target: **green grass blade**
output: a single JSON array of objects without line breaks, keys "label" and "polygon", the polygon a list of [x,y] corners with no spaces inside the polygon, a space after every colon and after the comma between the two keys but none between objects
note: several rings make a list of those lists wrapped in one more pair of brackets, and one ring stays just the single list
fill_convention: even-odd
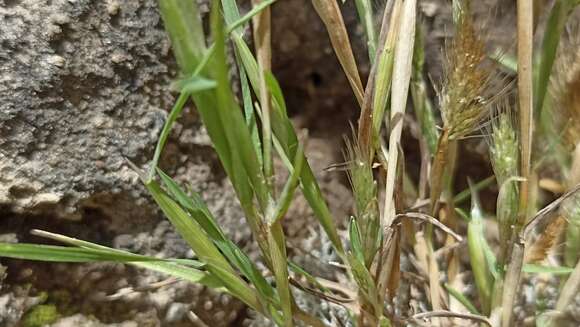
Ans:
[{"label": "green grass blade", "polygon": [[191,75],[206,51],[205,37],[202,24],[201,18],[196,4],[192,1],[172,0],[159,0],[160,11],[164,22],[165,28],[169,35],[171,40],[174,55],[185,76]]},{"label": "green grass blade", "polygon": [[[240,77],[240,81],[242,94],[244,111],[247,125],[250,130],[251,136],[260,167],[263,166],[262,149],[252,102],[252,98],[251,91],[249,86],[247,73],[242,61],[239,49],[235,49],[235,56]],[[241,17],[235,0],[221,0],[224,13],[224,17],[228,26],[228,34],[233,34],[234,37],[241,37],[243,31],[243,27],[246,25],[247,21],[267,7],[275,1],[264,1],[254,8],[243,17]]]},{"label": "green grass blade", "polygon": [[299,183],[299,177],[302,171],[303,165],[305,159],[302,146],[300,143],[294,162],[290,176],[283,189],[274,212],[273,219],[270,223],[275,223],[282,219],[286,213],[291,203],[296,189]]},{"label": "green grass blade", "polygon": [[[257,157],[254,151],[250,136],[239,108],[233,97],[227,73],[227,63],[225,57],[224,35],[220,14],[216,13],[212,19],[214,45],[212,47],[212,55],[204,69],[200,72],[200,76],[217,81],[217,85],[215,89],[196,93],[192,95],[194,101],[222,164],[234,187],[247,216],[251,220],[250,209],[253,204],[254,191],[257,195],[261,205],[266,206],[268,201],[267,190],[264,185],[260,170],[255,167]],[[169,28],[168,30],[172,36],[172,47],[178,51],[183,48],[187,48],[187,40],[173,34],[182,31]],[[164,20],[174,19],[179,20],[188,18],[172,11],[179,9],[174,6],[169,8],[161,7]],[[192,74],[192,69],[178,61],[181,69],[187,77]],[[167,25],[186,26],[189,22],[166,22]],[[212,6],[216,11],[218,6]]]},{"label": "green grass blade", "polygon": [[212,34],[215,41],[216,51],[210,67],[215,79],[218,83],[216,90],[216,102],[217,108],[205,108],[202,110],[213,110],[217,111],[233,156],[237,163],[234,167],[233,176],[238,184],[247,183],[246,179],[250,181],[251,188],[255,193],[260,204],[263,210],[269,206],[269,199],[268,190],[261,169],[256,164],[257,158],[251,138],[250,133],[246,125],[240,109],[237,104],[232,93],[228,77],[226,56],[225,53],[225,38],[222,21],[216,4],[214,6],[215,14],[212,14]]},{"label": "green grass blade", "polygon": [[276,286],[280,300],[281,310],[282,308],[284,327],[290,327],[294,326],[293,321],[293,302],[290,290],[287,260],[284,240],[284,236],[280,222],[275,222],[270,228],[268,232],[267,237],[274,274],[276,282]]},{"label": "green grass blade", "polygon": [[222,229],[217,225],[215,217],[211,213],[199,195],[194,192],[191,197],[186,195],[172,179],[161,171],[158,170],[162,180],[172,195],[190,214],[194,218],[222,252],[229,262],[237,267],[242,273],[257,289],[265,298],[272,298],[273,294],[273,290],[247,255],[240,250],[237,246],[226,237]]},{"label": "green grass blade", "polygon": [[454,288],[449,285],[449,284],[445,283],[444,286],[448,293],[461,303],[468,311],[474,314],[481,315],[481,314],[470,300],[463,294]]},{"label": "green grass blade", "polygon": [[436,123],[433,111],[433,107],[427,95],[427,85],[423,76],[424,60],[425,56],[424,41],[424,32],[421,23],[417,23],[417,32],[415,35],[415,43],[413,59],[413,70],[411,78],[411,92],[415,113],[421,129],[424,138],[431,154],[434,155],[436,151],[439,134],[436,127]]},{"label": "green grass blade", "polygon": [[56,246],[50,245],[19,243],[0,243],[0,256],[5,257],[29,260],[59,262],[96,262],[103,261],[118,262],[141,261],[157,261],[161,259],[138,255],[118,253],[110,251],[84,248]]},{"label": "green grass blade", "polygon": [[171,197],[166,193],[161,188],[155,181],[151,181],[145,185],[155,200],[166,216],[179,233],[201,259],[204,263],[212,264],[220,267],[233,273],[233,271],[227,262],[202,230],[201,226],[184,211],[180,205],[171,199]]},{"label": "green grass blade", "polygon": [[[239,11],[236,18],[235,12],[238,11],[231,8],[232,4],[232,1],[235,6],[235,1],[225,0],[221,2],[224,7],[224,13],[226,12],[226,7],[223,3],[227,3],[228,13],[231,9],[232,15],[228,15],[224,14],[228,25],[226,33],[228,34],[237,29],[241,34],[242,30],[238,28],[244,25],[256,15],[258,14],[269,6],[273,4],[276,0],[263,0],[258,4],[254,5],[252,9],[242,17],[239,17]],[[231,23],[228,18],[232,19]],[[235,21],[232,20],[235,19]]]},{"label": "green grass blade", "polygon": [[[229,26],[233,26],[235,22],[241,19],[241,16],[237,4],[235,0],[221,0],[221,6],[222,4],[224,18],[226,22]],[[243,33],[242,28],[235,27],[237,28],[228,29],[235,33]],[[245,24],[243,22],[240,27]]]},{"label": "green grass blade", "polygon": [[194,220],[175,202],[163,191],[155,181],[150,181],[146,186],[159,206],[176,229],[202,261],[208,265],[207,268],[210,273],[218,278],[233,295],[254,308],[259,308],[259,302],[256,297],[255,293],[236,273],[208,237],[202,230],[200,225]]},{"label": "green grass blade", "polygon": [[188,78],[182,79],[177,81],[172,84],[172,87],[187,93],[193,93],[207,90],[215,88],[217,85],[215,81],[210,80],[194,75]]},{"label": "green grass blade", "polygon": [[234,264],[251,283],[256,289],[262,298],[267,301],[272,303],[276,303],[274,288],[266,280],[258,269],[255,264],[253,264],[248,256],[236,245],[229,240],[224,242],[217,242],[216,244],[232,264]]},{"label": "green grass blade", "polygon": [[471,220],[469,221],[467,234],[468,238],[468,248],[471,265],[481,305],[484,313],[489,315],[491,303],[491,295],[493,290],[494,280],[493,276],[490,270],[492,268],[488,263],[488,258],[484,250],[487,245],[483,223],[483,217],[477,194],[472,187],[472,197]]},{"label": "green grass blade", "polygon": [[359,19],[364,28],[365,34],[367,38],[367,45],[370,63],[372,64],[374,61],[376,52],[377,44],[377,40],[374,19],[371,1],[367,0],[355,0],[355,3]]},{"label": "green grass blade", "polygon": [[22,244],[24,243],[12,244],[0,243],[0,257],[8,257],[17,259],[56,262],[83,263],[90,262],[115,262],[128,264],[164,273],[195,283],[199,283],[212,288],[218,288],[222,286],[220,282],[203,271],[192,267],[178,264],[169,259],[163,259],[138,255],[123,251],[109,248],[94,244],[93,248],[68,247],[47,245],[31,244]]},{"label": "green grass blade", "polygon": [[60,234],[53,233],[41,230],[32,230],[31,234],[41,237],[73,246],[81,248],[99,250],[117,254],[135,257],[137,258],[142,257],[146,259],[157,260],[171,262],[188,266],[198,269],[201,269],[206,265],[198,260],[184,259],[165,259],[146,256],[131,253],[127,251],[111,248],[94,243],[77,239]]},{"label": "green grass blade", "polygon": [[574,270],[574,268],[566,267],[555,267],[539,265],[531,264],[525,264],[523,267],[523,272],[533,274],[537,274],[542,273],[556,275],[567,275],[571,274]]},{"label": "green grass blade", "polygon": [[246,71],[243,65],[239,59],[239,56],[236,51],[236,60],[238,63],[238,68],[240,76],[240,81],[243,103],[244,111],[246,122],[250,131],[251,136],[255,151],[257,155],[258,162],[260,167],[263,166],[262,148],[253,104],[252,99],[251,91]]},{"label": "green grass blade", "polygon": [[227,238],[221,228],[217,225],[215,217],[211,213],[199,195],[195,193],[190,197],[168,176],[158,169],[160,177],[171,194],[183,208],[185,208],[198,223],[213,241],[230,263],[236,266],[242,273],[256,288],[261,295],[266,299],[271,299],[273,296],[273,290],[247,255],[240,250],[237,246]]},{"label": "green grass blade", "polygon": [[[199,270],[206,265],[196,260],[172,259],[156,259],[160,261],[139,261],[125,262],[128,264],[160,272],[184,279],[194,283],[199,283],[212,288],[224,287],[217,279],[203,271]],[[111,248],[97,244],[57,234],[39,230],[33,230],[31,233],[35,235],[82,248],[102,250],[109,251],[118,254],[122,254],[136,256],[126,251]]]},{"label": "green grass blade", "polygon": [[277,80],[274,75],[270,72],[266,72],[266,84],[273,98],[274,103],[275,103],[279,111],[285,116],[287,116],[287,109],[282,90]]},{"label": "green grass blade", "polygon": [[178,203],[190,213],[190,214],[208,235],[212,239],[221,241],[225,241],[226,239],[225,235],[213,216],[201,198],[197,193],[193,193],[191,197],[186,194],[177,184],[174,180],[158,168],[158,173],[168,191]]},{"label": "green grass blade", "polygon": [[176,86],[182,90],[164,125],[157,144],[151,166],[148,178],[151,179],[154,175],[154,171],[157,167],[161,154],[173,125],[175,121],[179,118],[187,100],[192,93],[208,90],[214,88],[217,84],[213,81],[195,76],[190,77],[192,78],[178,82]]},{"label": "green grass blade", "polygon": [[[473,191],[478,192],[484,189],[493,184],[496,180],[495,174],[490,176],[480,181],[473,185],[472,184]],[[460,204],[471,197],[471,192],[472,192],[471,188],[467,188],[459,193],[453,198],[453,202],[456,206]]]},{"label": "green grass blade", "polygon": [[[372,129],[373,144],[377,144],[380,130],[390,96],[393,69],[395,44],[397,27],[393,27],[394,29],[389,34],[384,45],[383,51],[379,54],[375,79],[375,87],[374,89],[372,109]],[[390,20],[394,22],[395,18]]]},{"label": "green grass blade", "polygon": [[253,289],[249,288],[246,283],[242,281],[239,277],[231,273],[227,270],[215,265],[209,264],[208,266],[208,270],[221,281],[229,293],[236,297],[253,309],[259,312],[262,312],[262,308],[258,299]]},{"label": "green grass blade", "polygon": [[330,290],[321,284],[316,278],[301,267],[297,264],[291,261],[288,264],[289,269],[295,273],[301,275],[306,278],[307,281],[318,288],[320,290],[324,292],[330,292]]},{"label": "green grass blade", "polygon": [[365,258],[363,248],[362,242],[358,225],[356,218],[351,218],[349,225],[349,238],[351,245],[352,250],[355,256],[361,263],[365,262]]},{"label": "green grass blade", "polygon": [[536,96],[534,104],[535,104],[534,113],[535,117],[541,117],[541,113],[550,78],[553,65],[554,64],[560,39],[565,27],[567,19],[572,10],[576,5],[574,1],[566,0],[556,0],[553,6],[548,19],[542,43],[539,67],[537,67],[534,96]]}]

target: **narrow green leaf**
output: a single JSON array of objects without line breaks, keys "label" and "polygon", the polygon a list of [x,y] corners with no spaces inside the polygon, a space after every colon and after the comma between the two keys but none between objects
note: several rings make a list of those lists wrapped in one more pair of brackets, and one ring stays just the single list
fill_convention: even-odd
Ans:
[{"label": "narrow green leaf", "polygon": [[459,215],[464,221],[469,222],[471,219],[467,213],[462,209],[457,207],[455,207],[455,212],[459,214]]},{"label": "narrow green leaf", "polygon": [[[501,276],[502,272],[497,262],[497,259],[494,253],[489,244],[485,238],[485,234],[483,236],[482,249],[481,249],[484,253],[488,269],[492,276],[494,280],[498,280]],[[483,229],[483,233],[485,233],[485,229],[484,231]]]},{"label": "narrow green leaf", "polygon": [[[82,248],[32,244],[12,244],[0,243],[0,257],[6,257],[29,260],[57,262],[71,262],[75,263],[90,262],[117,262],[136,266],[168,274],[195,283],[199,283],[209,287],[216,288],[222,287],[219,281],[193,266],[184,266],[171,261],[176,261],[176,260],[156,258],[133,254],[128,252],[110,248],[82,241],[82,242],[91,246]],[[190,264],[195,261],[189,261]]]},{"label": "narrow green leaf", "polygon": [[273,298],[273,290],[259,271],[243,251],[227,238],[221,228],[218,226],[215,218],[211,213],[201,198],[197,193],[192,193],[191,197],[187,196],[172,179],[160,170],[158,170],[160,176],[169,191],[173,196],[190,214],[200,225],[231,264],[235,265],[242,273],[256,288],[263,297],[269,299]]},{"label": "narrow green leaf", "polygon": [[316,278],[301,267],[297,264],[291,261],[287,263],[290,269],[290,270],[297,274],[301,275],[306,278],[307,281],[318,288],[320,290],[324,292],[330,292],[330,290],[321,284],[320,283]]},{"label": "narrow green leaf", "polygon": [[251,283],[257,290],[264,300],[269,301],[269,302],[276,303],[274,296],[274,289],[266,280],[256,266],[251,261],[249,257],[236,245],[228,240],[223,242],[217,242],[216,244],[232,264],[234,264]]},{"label": "narrow green leaf", "polygon": [[165,193],[155,181],[150,181],[145,185],[155,200],[166,216],[171,222],[179,233],[192,248],[194,251],[204,262],[218,266],[233,273],[230,266],[209,239],[207,235],[203,232],[199,224],[193,219],[175,202]]},{"label": "narrow green leaf", "polygon": [[[224,18],[226,22],[229,26],[234,26],[235,22],[241,19],[241,16],[237,4],[235,0],[221,0],[223,11]],[[227,30],[237,33],[241,33],[242,32],[240,28],[235,27]],[[245,24],[243,22],[240,26]]]},{"label": "narrow green leaf", "polygon": [[472,193],[471,197],[472,201],[471,219],[468,225],[468,248],[470,261],[483,311],[485,314],[489,314],[491,303],[491,295],[493,290],[494,280],[491,270],[492,267],[488,265],[488,260],[484,250],[487,244],[485,238],[482,212],[477,194],[472,187]]},{"label": "narrow green leaf", "polygon": [[539,265],[531,264],[525,264],[523,267],[523,271],[527,273],[537,274],[542,273],[557,275],[567,275],[573,272],[574,269],[569,267],[555,267]]},{"label": "narrow green leaf", "polygon": [[[373,97],[373,102],[372,125],[373,129],[372,134],[373,139],[372,142],[377,144],[381,126],[390,96],[394,58],[395,36],[388,36],[384,48],[377,59],[378,60],[377,71],[375,78],[375,85]],[[397,29],[396,27],[393,31],[394,33]]]},{"label": "narrow green leaf", "polygon": [[257,154],[259,166],[263,166],[262,147],[256,120],[254,109],[252,102],[252,97],[248,79],[245,69],[236,51],[236,59],[240,76],[240,80],[242,95],[244,111],[246,123],[249,129],[256,154]]},{"label": "narrow green leaf", "polygon": [[267,187],[261,169],[256,165],[257,159],[250,133],[246,125],[240,109],[237,104],[232,93],[228,77],[226,56],[225,53],[225,38],[221,18],[217,12],[212,19],[212,34],[215,41],[216,51],[213,59],[210,63],[214,78],[218,83],[216,90],[216,103],[217,107],[209,108],[198,108],[198,110],[203,111],[213,110],[218,112],[220,121],[227,141],[230,145],[230,149],[233,159],[237,161],[233,168],[232,175],[229,177],[239,185],[250,183],[251,189],[245,186],[239,190],[248,193],[243,197],[246,201],[253,189],[257,197],[258,202],[263,209],[267,208],[270,203]]},{"label": "narrow green leaf", "polygon": [[[237,29],[245,24],[255,16],[265,9],[269,6],[273,4],[276,0],[263,0],[258,4],[253,6],[251,10],[242,17],[237,19],[235,12],[237,11],[237,7],[235,10],[231,8],[232,4],[235,5],[235,1],[227,0],[223,0],[221,4],[227,3],[228,10],[228,14],[223,16],[227,16],[226,21],[228,25],[226,33],[228,34]],[[230,22],[228,18],[237,20]],[[224,14],[226,11],[224,5]],[[238,11],[237,17],[239,17],[239,13]],[[243,30],[239,30],[240,34]]]},{"label": "narrow green leaf", "polygon": [[535,78],[535,102],[534,113],[535,117],[541,117],[541,113],[550,78],[551,73],[555,60],[560,39],[565,27],[568,17],[576,5],[571,0],[556,0],[550,12],[546,26],[542,43],[539,67],[536,67]]},{"label": "narrow green leaf", "polygon": [[[215,88],[216,84],[214,81],[198,77],[195,75],[185,80],[179,81],[176,85],[181,91],[179,96],[164,125],[157,144],[148,177],[149,179],[153,178],[154,172],[158,165],[161,154],[173,125],[175,121],[179,118],[187,100],[192,93],[203,91]],[[208,61],[204,61],[199,65],[204,65]]]},{"label": "narrow green leaf", "polygon": [[295,190],[299,183],[299,177],[301,173],[305,158],[304,155],[302,145],[300,144],[294,161],[293,168],[291,172],[290,176],[284,187],[277,204],[271,223],[275,223],[282,219],[286,213],[292,201],[295,191]]},{"label": "narrow green leaf", "polygon": [[282,90],[277,80],[274,75],[270,72],[266,72],[265,79],[266,77],[266,84],[270,93],[272,94],[273,100],[277,107],[283,114],[285,116],[287,116],[287,109]]},{"label": "narrow green leaf", "polygon": [[[254,113],[252,102],[252,98],[246,70],[242,62],[240,51],[236,47],[235,52],[235,57],[239,72],[242,95],[245,117],[251,136],[255,151],[257,155],[259,166],[262,167],[263,163],[261,143]],[[243,30],[243,26],[245,26],[247,21],[267,7],[265,4],[270,4],[275,1],[264,1],[259,4],[265,6],[260,6],[258,11],[252,10],[242,18],[240,14],[235,0],[223,0],[221,1],[224,13],[224,17],[228,25],[228,34],[232,34],[232,37],[241,37]]]},{"label": "narrow green leaf", "polygon": [[171,40],[174,55],[185,76],[190,76],[206,51],[205,37],[202,24],[201,18],[196,4],[192,1],[170,0],[159,0],[160,11],[164,22],[165,28],[169,35]]},{"label": "narrow green leaf", "polygon": [[193,93],[207,90],[215,88],[217,86],[216,82],[205,78],[194,75],[193,76],[175,81],[172,85],[172,88],[188,93]]},{"label": "narrow green leaf", "polygon": [[191,197],[186,194],[177,184],[174,180],[159,169],[157,169],[158,174],[169,192],[173,197],[182,207],[186,209],[195,220],[210,237],[215,240],[225,241],[226,239],[225,235],[222,230],[217,224],[215,219],[201,198],[198,193],[192,193]]},{"label": "narrow green leaf", "polygon": [[130,254],[126,254],[94,249],[35,244],[21,243],[0,243],[0,256],[12,258],[29,260],[59,262],[96,262],[103,261],[118,262],[141,261],[158,261],[162,259]]},{"label": "narrow green leaf", "polygon": [[284,237],[281,224],[278,222],[271,226],[267,234],[267,237],[274,274],[282,311],[284,324],[282,325],[289,327],[294,326],[293,321],[293,303],[289,283],[288,268],[284,241]]},{"label": "narrow green leaf", "polygon": [[374,62],[376,52],[377,44],[377,39],[375,27],[375,22],[372,5],[371,1],[367,0],[355,0],[355,4],[356,6],[359,19],[364,28],[365,34],[367,38],[367,45],[369,57],[371,64]]},{"label": "narrow green leaf", "polygon": [[463,294],[454,288],[449,285],[449,284],[445,283],[444,286],[450,295],[452,296],[462,304],[467,309],[472,313],[474,314],[481,315],[481,314],[469,299]]},{"label": "narrow green leaf", "polygon": [[354,279],[363,295],[369,303],[375,303],[378,297],[378,295],[374,280],[370,273],[364,265],[363,262],[351,254],[348,254],[347,256]]},{"label": "narrow green leaf", "polygon": [[232,274],[227,270],[220,267],[212,264],[208,264],[208,270],[220,280],[224,285],[228,292],[239,299],[245,303],[250,307],[258,312],[262,312],[261,306],[259,301],[255,293],[252,289],[248,287],[246,283],[237,276]]},{"label": "narrow green leaf", "polygon": [[207,263],[207,268],[210,273],[216,276],[234,296],[239,298],[254,309],[259,310],[259,302],[256,297],[255,292],[238,276],[212,242],[208,239],[207,235],[203,232],[200,225],[194,220],[153,181],[150,181],[146,186],[162,210],[177,230],[203,262]]},{"label": "narrow green leaf", "polygon": [[355,256],[361,263],[365,262],[362,242],[361,240],[360,233],[357,221],[354,217],[351,217],[349,225],[349,237],[352,249]]},{"label": "narrow green leaf", "polygon": [[[472,186],[474,191],[478,192],[484,189],[493,184],[496,180],[495,174],[490,176],[478,182]],[[471,197],[471,188],[468,187],[468,188],[462,191],[456,195],[453,199],[453,203],[456,205],[460,204]]]},{"label": "narrow green leaf", "polygon": [[137,257],[144,257],[153,260],[171,262],[188,266],[198,269],[202,269],[206,264],[196,260],[186,259],[167,259],[144,256],[128,252],[123,250],[111,248],[94,243],[70,237],[63,235],[35,229],[31,231],[31,234],[48,239],[66,244],[80,248],[99,250],[115,254]]},{"label": "narrow green leaf", "polygon": [[415,43],[413,59],[413,70],[411,78],[411,92],[415,113],[421,129],[424,138],[430,153],[434,155],[436,151],[439,134],[436,127],[436,123],[433,111],[433,107],[427,95],[427,85],[423,76],[423,71],[425,54],[424,43],[424,32],[422,24],[418,21],[417,26],[417,32],[415,35]]}]

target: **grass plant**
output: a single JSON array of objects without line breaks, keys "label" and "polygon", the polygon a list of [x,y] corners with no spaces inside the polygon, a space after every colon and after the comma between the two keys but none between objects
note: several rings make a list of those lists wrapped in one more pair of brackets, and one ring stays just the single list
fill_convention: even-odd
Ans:
[{"label": "grass plant", "polygon": [[[0,242],[0,256],[30,260],[79,263],[104,261],[127,264],[155,271],[228,293],[277,326],[328,326],[323,313],[301,305],[297,298],[304,292],[341,307],[349,314],[348,326],[400,326],[428,321],[433,326],[454,325],[459,321],[503,327],[514,326],[513,314],[519,287],[525,275],[540,273],[563,279],[564,286],[554,309],[562,311],[569,305],[580,286],[580,201],[576,194],[580,180],[580,61],[578,44],[560,41],[578,1],[556,0],[550,11],[540,47],[533,47],[535,8],[529,0],[517,0],[517,83],[516,104],[496,63],[503,59],[486,52],[485,29],[475,22],[469,0],[453,0],[454,35],[443,52],[443,78],[440,85],[431,85],[425,75],[425,31],[416,0],[390,0],[381,4],[382,16],[375,25],[376,4],[369,0],[354,0],[367,43],[371,68],[364,85],[338,1],[311,0],[328,33],[330,43],[352,90],[360,114],[354,135],[346,141],[346,168],[354,199],[353,217],[333,217],[305,153],[308,133],[296,130],[288,114],[284,94],[273,73],[272,26],[270,7],[276,0],[253,0],[251,9],[242,15],[235,0],[210,0],[209,24],[205,24],[195,1],[159,0],[159,8],[181,73],[173,85],[180,92],[162,130],[149,168],[145,171],[129,162],[160,209],[195,254],[195,259],[161,258],[136,254],[37,229],[31,233],[64,246]],[[186,189],[158,167],[172,127],[190,101],[195,106],[235,194],[260,252],[260,262],[256,262],[226,235],[201,195]],[[344,284],[319,277],[292,261],[285,234],[285,220],[297,192],[302,192],[344,271]],[[465,139],[483,131],[489,146],[489,162],[494,174],[456,193],[453,180],[465,171],[458,154]],[[564,192],[549,203],[533,193],[548,155],[540,153],[544,142],[564,150],[556,161],[559,175],[552,177]],[[409,315],[398,310],[400,285],[409,282],[409,272],[417,277],[427,300],[424,311]],[[417,126],[422,162],[417,186],[406,170],[403,133],[412,126]],[[494,183],[498,189],[495,212],[485,212],[478,193]],[[461,277],[468,272],[477,295],[463,295]],[[277,185],[274,161],[281,161],[288,177],[281,187]],[[554,250],[562,233],[567,241],[563,255]],[[492,219],[498,224],[498,242],[489,237]],[[412,272],[402,270],[402,258],[415,264]],[[231,88],[234,81],[242,86],[238,95]],[[439,94],[435,101],[428,96],[431,87]],[[252,47],[248,46],[246,31],[252,31]],[[236,81],[231,80],[230,69],[236,69]],[[461,256],[468,257],[469,265],[461,264]],[[555,327],[559,317],[549,321]]]}]

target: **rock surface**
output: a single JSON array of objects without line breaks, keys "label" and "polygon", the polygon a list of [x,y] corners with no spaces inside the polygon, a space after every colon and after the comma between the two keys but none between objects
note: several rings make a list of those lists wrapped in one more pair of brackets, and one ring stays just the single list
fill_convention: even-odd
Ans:
[{"label": "rock surface", "polygon": [[142,165],[146,162],[163,123],[164,111],[173,101],[167,89],[172,63],[169,43],[164,33],[155,1],[117,1],[59,0],[47,2],[31,0],[5,0],[0,10],[2,47],[0,48],[1,72],[0,91],[3,95],[0,101],[0,147],[2,151],[0,159],[0,203],[15,213],[51,215],[64,218],[81,219],[85,210],[100,210],[123,221],[132,221],[127,217],[145,219],[156,213],[147,204],[136,176],[125,164],[124,157]]}]

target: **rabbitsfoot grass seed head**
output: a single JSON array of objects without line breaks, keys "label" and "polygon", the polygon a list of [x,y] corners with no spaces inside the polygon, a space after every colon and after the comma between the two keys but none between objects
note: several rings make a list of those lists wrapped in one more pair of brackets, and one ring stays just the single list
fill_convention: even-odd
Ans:
[{"label": "rabbitsfoot grass seed head", "polygon": [[551,79],[550,92],[554,101],[553,119],[555,120],[556,130],[564,132],[564,142],[573,149],[580,141],[580,40],[580,23],[576,22],[569,30],[566,37],[562,42],[558,58],[555,64],[554,71]]}]

